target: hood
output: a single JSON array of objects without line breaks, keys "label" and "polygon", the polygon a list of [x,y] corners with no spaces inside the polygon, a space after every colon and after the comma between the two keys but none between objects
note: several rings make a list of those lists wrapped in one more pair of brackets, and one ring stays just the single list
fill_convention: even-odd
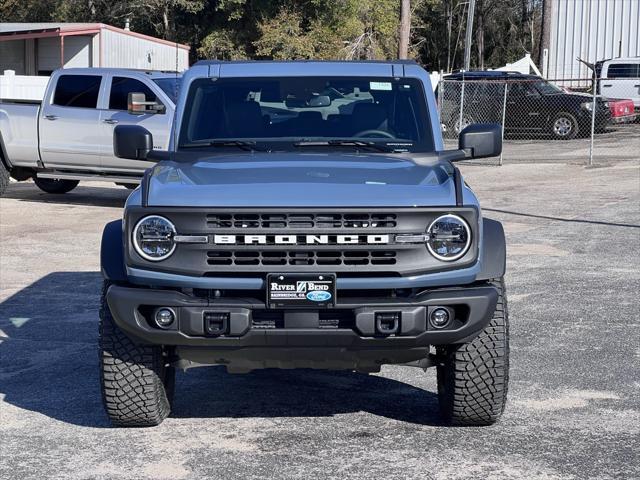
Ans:
[{"label": "hood", "polygon": [[422,160],[418,165],[405,156],[376,154],[306,153],[282,153],[245,152],[231,155],[199,156],[191,159],[186,156],[179,161],[164,161],[153,167],[149,183],[148,206],[285,207],[396,207],[419,206],[449,206],[455,204],[455,186],[443,163],[439,163],[434,155],[432,162]]}]

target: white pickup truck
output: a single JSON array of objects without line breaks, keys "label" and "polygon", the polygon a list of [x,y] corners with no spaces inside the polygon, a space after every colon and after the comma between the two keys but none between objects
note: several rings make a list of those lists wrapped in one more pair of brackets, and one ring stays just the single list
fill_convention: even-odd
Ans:
[{"label": "white pickup truck", "polygon": [[113,129],[116,124],[129,124],[142,126],[153,133],[154,149],[167,151],[180,77],[177,73],[98,68],[58,69],[51,76],[42,102],[0,100],[0,195],[4,193],[10,176],[19,181],[32,178],[38,187],[47,193],[66,193],[76,187],[81,180],[100,180],[114,182],[131,188],[139,183],[145,169],[151,166],[153,162],[125,160],[115,157],[113,147]]}]

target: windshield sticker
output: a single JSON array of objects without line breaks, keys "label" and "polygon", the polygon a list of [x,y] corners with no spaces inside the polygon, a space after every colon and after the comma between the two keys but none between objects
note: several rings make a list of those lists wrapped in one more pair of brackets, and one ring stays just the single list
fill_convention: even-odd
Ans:
[{"label": "windshield sticker", "polygon": [[381,90],[390,91],[392,90],[392,86],[391,82],[370,82],[370,90]]}]

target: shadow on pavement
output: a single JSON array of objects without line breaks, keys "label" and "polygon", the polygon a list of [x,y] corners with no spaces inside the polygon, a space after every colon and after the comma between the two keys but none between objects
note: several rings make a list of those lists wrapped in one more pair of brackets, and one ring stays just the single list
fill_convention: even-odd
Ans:
[{"label": "shadow on pavement", "polygon": [[[4,300],[0,305],[0,392],[6,403],[75,425],[91,427],[108,427],[109,423],[102,409],[99,384],[97,347],[99,298],[102,280],[99,272],[56,272],[48,275]],[[230,375],[221,367],[207,367],[178,373],[176,394],[172,417],[184,418],[317,417],[363,411],[405,422],[438,425],[437,398],[435,394],[392,379],[355,373],[306,370],[263,370],[244,375]]]},{"label": "shadow on pavement", "polygon": [[11,183],[3,195],[3,198],[29,202],[33,202],[53,204],[105,207],[112,207],[119,208],[123,207],[126,200],[131,191],[123,187],[113,188],[88,187],[81,184],[69,193],[63,194],[51,194],[41,191],[33,182],[22,182],[18,183]]}]

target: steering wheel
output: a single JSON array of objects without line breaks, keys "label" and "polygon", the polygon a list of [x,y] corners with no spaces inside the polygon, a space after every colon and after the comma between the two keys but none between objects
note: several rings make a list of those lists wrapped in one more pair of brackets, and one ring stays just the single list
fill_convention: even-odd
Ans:
[{"label": "steering wheel", "polygon": [[386,131],[375,129],[367,129],[369,130],[364,130],[352,136],[355,137],[378,138],[382,137],[385,138],[395,139],[394,135]]}]

